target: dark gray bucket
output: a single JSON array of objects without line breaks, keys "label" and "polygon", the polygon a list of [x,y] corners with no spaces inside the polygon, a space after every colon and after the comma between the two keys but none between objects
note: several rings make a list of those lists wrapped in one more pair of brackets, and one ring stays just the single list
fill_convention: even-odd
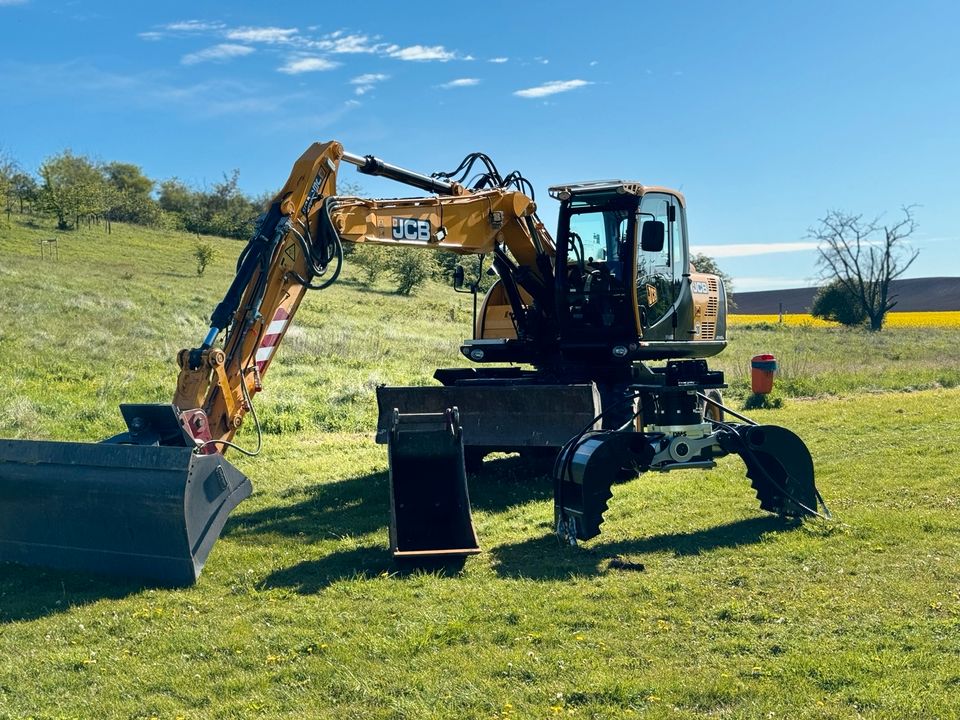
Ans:
[{"label": "dark gray bucket", "polygon": [[112,575],[136,577],[161,586],[186,586],[194,584],[230,512],[252,492],[250,481],[219,454],[198,455],[189,447],[150,446],[18,440],[0,440],[0,561]]},{"label": "dark gray bucket", "polygon": [[451,408],[442,413],[404,414],[395,411],[388,447],[391,501],[390,544],[394,558],[410,561],[466,556],[479,553],[480,549],[473,525],[465,471],[462,434],[457,409]]}]

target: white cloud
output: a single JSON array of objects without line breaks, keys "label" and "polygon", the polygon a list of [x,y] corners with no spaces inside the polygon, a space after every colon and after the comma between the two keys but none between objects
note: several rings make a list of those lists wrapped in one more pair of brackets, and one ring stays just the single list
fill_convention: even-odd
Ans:
[{"label": "white cloud", "polygon": [[255,42],[272,44],[279,43],[289,43],[296,35],[298,31],[294,28],[264,27],[243,27],[227,31],[225,36],[229,39],[246,42]]},{"label": "white cloud", "polygon": [[569,91],[592,84],[591,82],[579,79],[574,80],[560,81],[551,81],[535,87],[519,90],[512,93],[516,96],[526,98],[538,98]]},{"label": "white cloud", "polygon": [[318,57],[303,57],[289,59],[286,64],[277,69],[280,72],[293,75],[308,72],[325,71],[338,67],[339,63],[331,61],[327,59]]},{"label": "white cloud", "polygon": [[381,73],[369,73],[355,77],[350,80],[350,84],[355,85],[355,95],[361,96],[367,93],[374,88],[375,84],[389,79],[389,76]]},{"label": "white cloud", "polygon": [[509,58],[507,57],[495,57],[489,59],[488,62],[498,64],[502,64],[508,62]]},{"label": "white cloud", "polygon": [[440,85],[439,87],[443,89],[448,89],[473,86],[478,85],[481,81],[477,78],[460,78]]},{"label": "white cloud", "polygon": [[368,73],[355,77],[350,80],[350,84],[359,85],[368,85],[387,80],[390,76],[385,74],[377,73]]},{"label": "white cloud", "polygon": [[307,40],[304,44],[309,47],[336,55],[345,55],[363,53],[375,53],[384,52],[390,47],[398,47],[395,45],[389,46],[376,42],[377,38],[360,33],[345,35],[341,29],[329,34],[325,35],[318,40]]},{"label": "white cloud", "polygon": [[349,36],[339,37],[333,41],[330,51],[336,54],[370,53],[375,51],[376,46],[370,44],[370,38],[364,35],[347,35]]},{"label": "white cloud", "polygon": [[245,56],[255,52],[254,48],[245,45],[227,44],[219,44],[197,52],[184,55],[181,60],[182,64],[189,65],[207,61],[222,62],[233,58]]},{"label": "white cloud", "polygon": [[[142,32],[137,35],[142,39],[149,41],[158,41],[164,38],[164,34],[156,31],[148,31],[146,32]],[[0,0],[1,4],[3,0]]]},{"label": "white cloud", "polygon": [[733,282],[737,293],[770,290],[802,288],[813,287],[816,283],[808,279],[797,279],[774,277],[734,277]]},{"label": "white cloud", "polygon": [[396,46],[390,46],[387,50],[388,56],[398,59],[408,61],[433,61],[446,62],[456,58],[456,53],[447,50],[442,46],[431,46],[415,45],[404,48],[400,48]]},{"label": "white cloud", "polygon": [[210,22],[194,20],[187,20],[166,24],[163,29],[174,32],[205,32],[221,30],[225,27],[223,23],[219,22]]},{"label": "white cloud", "polygon": [[691,252],[699,252],[714,258],[747,257],[758,255],[809,251],[816,250],[818,246],[818,242],[806,241],[799,242],[765,243],[748,243],[717,245],[698,245],[691,248]]},{"label": "white cloud", "polygon": [[0,6],[11,6],[25,4],[29,0],[0,0]]}]

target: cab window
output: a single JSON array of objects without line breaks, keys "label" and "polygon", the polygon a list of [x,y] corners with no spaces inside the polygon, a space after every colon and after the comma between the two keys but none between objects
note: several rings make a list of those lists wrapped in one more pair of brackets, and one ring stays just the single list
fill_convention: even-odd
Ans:
[{"label": "cab window", "polygon": [[642,224],[654,220],[664,225],[664,243],[661,250],[653,252],[644,251],[637,245],[638,304],[641,314],[641,326],[651,327],[666,316],[679,296],[687,261],[685,250],[683,216],[678,199],[674,196],[662,193],[648,193],[642,199],[638,215],[639,232],[642,233]]}]

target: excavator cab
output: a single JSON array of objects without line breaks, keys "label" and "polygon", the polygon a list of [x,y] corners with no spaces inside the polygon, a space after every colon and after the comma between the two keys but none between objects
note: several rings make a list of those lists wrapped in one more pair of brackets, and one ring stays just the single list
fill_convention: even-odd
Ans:
[{"label": "excavator cab", "polygon": [[589,362],[630,362],[683,357],[708,357],[719,353],[726,345],[723,333],[718,336],[714,329],[725,327],[725,300],[720,283],[694,283],[690,271],[684,197],[676,191],[619,180],[614,180],[550,187],[550,195],[561,202],[556,243],[556,303],[560,317],[561,349],[568,355],[579,355]]}]

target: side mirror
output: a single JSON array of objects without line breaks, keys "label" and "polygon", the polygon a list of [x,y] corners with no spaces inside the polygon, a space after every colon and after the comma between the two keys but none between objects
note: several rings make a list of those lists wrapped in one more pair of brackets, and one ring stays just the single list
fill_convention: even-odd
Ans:
[{"label": "side mirror", "polygon": [[664,223],[656,220],[648,220],[643,223],[641,233],[641,250],[645,252],[661,252],[664,245]]},{"label": "side mirror", "polygon": [[465,280],[465,274],[464,269],[461,265],[457,265],[454,269],[453,278],[453,285],[455,290],[459,290],[463,287]]}]

